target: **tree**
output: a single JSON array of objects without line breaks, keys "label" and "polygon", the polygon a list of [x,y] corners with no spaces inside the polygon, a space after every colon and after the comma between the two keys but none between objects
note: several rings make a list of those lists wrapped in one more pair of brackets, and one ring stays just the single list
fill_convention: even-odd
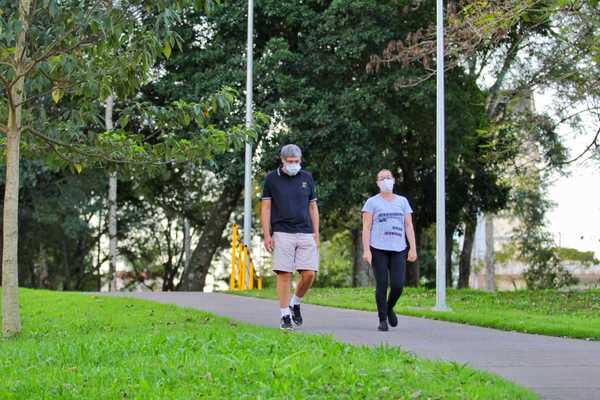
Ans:
[{"label": "tree", "polygon": [[[216,90],[224,85],[229,85],[241,91],[244,87],[245,78],[246,2],[236,1],[214,7],[209,16],[204,12],[191,10],[185,14],[185,20],[174,28],[183,41],[182,49],[174,49],[172,56],[162,66],[164,72],[159,79],[143,88],[144,99],[158,106],[178,98],[194,102],[204,93]],[[163,197],[163,192],[167,190],[174,199],[164,210],[189,220],[196,238],[191,254],[188,271],[178,271],[176,288],[180,290],[203,290],[215,253],[229,242],[222,237],[229,223],[236,218],[236,211],[243,192],[243,155],[238,152],[226,152],[207,162],[199,161],[177,171],[171,170],[168,179],[153,177],[140,184],[147,200],[153,202]],[[263,8],[275,10],[282,7],[281,3],[257,4],[256,13],[260,19],[255,40],[255,85],[254,102],[256,126],[253,148],[256,155],[261,153],[263,141],[268,136],[266,115],[273,119],[271,126],[277,125],[277,113],[282,107],[282,84],[290,79],[285,68],[279,65],[290,56],[280,37],[276,20],[263,15]],[[244,103],[235,103],[232,112],[226,120],[219,121],[222,127],[244,122]],[[260,163],[256,163],[255,168],[262,170]]]},{"label": "tree", "polygon": [[[479,80],[486,95],[486,114],[490,124],[490,134],[512,130],[512,147],[504,148],[514,155],[495,161],[495,165],[506,171],[514,171],[515,161],[530,152],[533,143],[539,147],[546,165],[553,168],[559,168],[567,163],[566,153],[556,133],[560,126],[567,123],[583,128],[578,119],[582,111],[572,112],[585,99],[586,105],[582,112],[597,114],[598,89],[589,85],[597,74],[598,24],[597,1],[524,1],[505,0],[494,2],[479,1],[469,2],[449,2],[447,11],[446,50],[448,68],[463,67],[472,78]],[[435,27],[433,24],[423,29],[415,30],[400,40],[390,41],[382,56],[373,56],[367,70],[375,71],[391,63],[400,63],[405,66],[423,65],[425,71],[419,76],[396,82],[399,87],[418,85],[433,76],[435,70],[428,68],[435,53]],[[490,214],[498,210],[498,204],[481,204],[477,206],[470,205],[464,210],[465,238],[461,256],[459,286],[466,287],[470,271],[470,256],[474,232],[474,222],[480,213]],[[556,108],[541,113],[519,107],[514,104],[530,100],[533,90],[555,90],[558,100]],[[523,125],[543,125],[542,135],[533,136],[530,129]],[[596,135],[587,150],[598,140]],[[529,121],[525,122],[514,123],[517,119]],[[491,84],[485,84],[484,76]]]},{"label": "tree", "polygon": [[[113,7],[110,1],[94,1],[88,2],[51,0],[39,3],[26,0],[0,2],[2,11],[0,37],[0,82],[6,95],[0,106],[0,117],[7,122],[0,125],[0,130],[6,134],[6,175],[3,228],[3,332],[6,337],[20,332],[18,297],[18,201],[21,134],[26,133],[38,143],[43,142],[78,170],[93,161],[118,162],[171,162],[184,159],[191,154],[207,158],[216,151],[223,151],[229,144],[228,134],[208,124],[208,115],[226,106],[233,94],[226,90],[212,102],[197,104],[176,103],[168,110],[146,109],[142,116],[162,134],[160,142],[153,145],[143,143],[139,136],[127,134],[124,130],[94,134],[84,128],[98,118],[98,105],[94,100],[113,94],[120,99],[136,93],[140,83],[148,79],[149,68],[161,53],[168,57],[177,41],[169,27],[180,17],[174,10],[159,3],[151,5],[143,1],[120,2],[118,7]],[[182,119],[195,121],[205,134],[177,143],[163,133]],[[43,108],[35,107],[51,99],[58,104],[65,95],[78,101],[79,107],[56,119],[47,119]],[[154,23],[140,23],[147,8],[158,10]],[[172,6],[189,6],[190,2],[178,2]]]},{"label": "tree", "polygon": [[[99,263],[91,258],[96,254],[95,248],[104,232],[90,222],[105,205],[102,196],[106,176],[104,172],[98,169],[88,169],[79,174],[71,172],[68,168],[51,166],[46,162],[29,160],[26,156],[22,159],[19,199],[20,208],[19,213],[19,286],[64,290],[99,290]],[[0,188],[4,190],[4,177],[0,177]]]},{"label": "tree", "polygon": [[[433,7],[422,7],[414,11],[408,18],[394,2],[367,2],[349,1],[334,3],[312,24],[303,32],[301,46],[313,45],[312,51],[304,56],[307,67],[302,73],[307,83],[292,100],[288,99],[288,108],[297,107],[294,113],[290,112],[286,121],[293,130],[295,139],[308,148],[307,157],[314,160],[317,181],[322,182],[319,188],[324,214],[339,212],[346,221],[354,221],[351,216],[368,195],[377,192],[373,178],[379,169],[386,167],[392,169],[398,177],[399,190],[408,197],[415,209],[415,225],[419,245],[423,243],[425,229],[435,220],[433,204],[435,200],[434,179],[435,127],[434,108],[435,88],[430,81],[416,87],[394,88],[395,83],[421,73],[422,67],[401,68],[400,64],[382,68],[377,75],[365,74],[364,69],[372,54],[390,40],[430,23],[433,18]],[[465,173],[460,165],[465,142],[482,143],[491,139],[477,133],[485,124],[479,89],[460,70],[448,74],[448,137],[453,138],[448,145],[448,158],[449,172],[458,175]],[[449,186],[450,204],[463,205],[466,200],[461,185]],[[409,270],[409,282],[415,286],[419,281],[418,268],[412,266]],[[429,265],[424,270],[426,276],[431,278],[433,269]]]},{"label": "tree", "polygon": [[[400,25],[395,22],[404,15],[394,2],[353,1],[333,2],[309,1],[300,5],[269,1],[260,4],[256,12],[261,21],[256,35],[270,46],[257,45],[257,52],[272,68],[256,74],[265,81],[257,85],[258,96],[272,97],[282,129],[261,142],[261,164],[263,172],[277,166],[277,152],[281,144],[288,141],[297,142],[304,150],[307,168],[313,172],[318,183],[319,199],[325,221],[324,227],[333,226],[337,228],[324,231],[326,239],[343,230],[360,229],[360,207],[368,195],[375,192],[374,176],[379,169],[387,166],[399,174],[399,187],[415,205],[417,234],[421,235],[433,221],[434,181],[434,139],[433,110],[434,86],[428,83],[420,87],[397,91],[392,88],[394,82],[419,74],[422,68],[404,69],[398,67],[382,70],[379,76],[364,74],[364,68],[371,55],[393,38],[430,22],[433,16],[431,7],[421,9]],[[450,131],[456,139],[451,147],[450,163],[455,163],[460,155],[461,143],[469,134],[469,142],[484,144],[496,139],[477,133],[477,129],[484,127],[483,102],[477,87],[460,72],[449,74],[449,106],[455,116],[449,120]],[[243,24],[243,4],[235,3],[239,8],[227,7],[228,19],[216,25],[215,31],[220,43],[227,41],[229,35],[238,35],[239,26]],[[215,57],[237,53],[226,48],[213,49],[207,45]],[[463,204],[458,185],[451,201]],[[238,67],[218,70],[231,75]],[[418,283],[417,274],[412,274],[412,283]],[[487,147],[487,154],[493,153],[497,148]]]},{"label": "tree", "polygon": [[545,215],[551,204],[545,197],[543,192],[546,186],[543,182],[543,177],[539,175],[521,176],[514,194],[515,214],[520,217],[521,223],[515,230],[517,253],[518,257],[528,263],[528,268],[524,274],[528,289],[538,289],[559,288],[577,283],[577,279],[561,266],[560,258],[552,241],[550,233],[546,230],[544,221]]}]

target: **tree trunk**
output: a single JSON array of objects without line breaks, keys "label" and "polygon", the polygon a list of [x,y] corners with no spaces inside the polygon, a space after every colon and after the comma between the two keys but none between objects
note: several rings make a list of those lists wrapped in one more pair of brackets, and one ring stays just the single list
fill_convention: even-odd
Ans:
[{"label": "tree trunk", "polygon": [[[18,334],[21,330],[18,291],[18,217],[19,195],[19,145],[20,139],[19,114],[9,110],[9,131],[7,136],[6,163],[6,179],[4,203],[3,255],[2,283],[3,293],[3,336],[8,337]],[[15,101],[20,102],[20,95],[15,95]],[[14,87],[13,91],[18,90]]]},{"label": "tree trunk", "polygon": [[97,272],[96,281],[97,291],[100,292],[102,288],[101,264],[101,248],[102,226],[102,206],[99,207],[98,226],[97,254],[96,266]]},{"label": "tree trunk", "polygon": [[485,218],[486,246],[485,260],[486,270],[486,289],[493,293],[496,291],[495,280],[495,270],[494,247],[494,230],[493,219],[495,217],[491,214],[486,214]]},{"label": "tree trunk", "polygon": [[109,259],[110,257],[109,266],[109,291],[116,291],[116,279],[117,257],[117,178],[117,174],[114,170],[109,177]]},{"label": "tree trunk", "polygon": [[49,278],[48,268],[47,261],[47,254],[45,246],[42,244],[40,244],[39,267],[37,283],[38,288],[46,289],[50,289]]},{"label": "tree trunk", "polygon": [[[3,252],[2,256],[3,318],[2,332],[5,337],[17,335],[21,330],[21,325],[19,307],[18,278],[18,223],[19,189],[20,138],[21,130],[21,104],[24,98],[24,75],[16,80],[8,94],[8,115],[6,151],[6,176],[3,218]],[[22,29],[18,35],[15,48],[16,76],[22,75],[26,48],[26,35],[29,29],[28,23],[31,4],[31,0],[21,0],[19,4],[19,19],[22,25]]]},{"label": "tree trunk", "polygon": [[471,261],[477,223],[477,218],[475,214],[474,218],[470,218],[465,224],[464,240],[459,262],[459,272],[458,289],[469,288],[469,280],[471,272]]},{"label": "tree trunk", "polygon": [[353,287],[364,287],[373,286],[374,282],[374,277],[372,269],[367,262],[364,261],[363,257],[364,251],[362,241],[362,229],[352,229],[353,267],[353,277],[352,281]]},{"label": "tree trunk", "polygon": [[[109,266],[109,291],[116,291],[117,246],[117,174],[114,170],[109,177],[109,255],[110,259]],[[105,109],[105,126],[107,131],[113,130],[113,112],[114,98],[111,94],[106,100]]]},{"label": "tree trunk", "polygon": [[184,245],[184,275],[189,272],[191,264],[191,240],[190,223],[188,218],[184,218],[183,223]]},{"label": "tree trunk", "polygon": [[192,253],[190,261],[190,268],[184,272],[179,290],[190,291],[202,291],[205,285],[206,277],[210,268],[212,259],[220,244],[223,232],[228,224],[231,214],[239,202],[243,188],[242,181],[232,177],[233,182],[227,182],[219,198],[214,202],[213,209],[208,219],[209,223],[203,229],[198,242]]},{"label": "tree trunk", "polygon": [[446,245],[445,243],[446,250],[446,287],[452,287],[453,283],[453,266],[452,261],[454,238],[453,236],[456,229],[454,225],[446,225]]}]

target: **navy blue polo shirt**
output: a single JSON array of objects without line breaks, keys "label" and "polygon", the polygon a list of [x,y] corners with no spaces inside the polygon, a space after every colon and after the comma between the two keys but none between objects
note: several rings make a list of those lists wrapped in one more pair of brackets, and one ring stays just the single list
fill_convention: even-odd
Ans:
[{"label": "navy blue polo shirt", "polygon": [[309,202],[316,201],[315,184],[312,176],[308,171],[301,170],[294,176],[290,176],[279,168],[269,173],[264,181],[262,200],[271,199],[271,232],[299,233],[314,233],[309,212]]}]

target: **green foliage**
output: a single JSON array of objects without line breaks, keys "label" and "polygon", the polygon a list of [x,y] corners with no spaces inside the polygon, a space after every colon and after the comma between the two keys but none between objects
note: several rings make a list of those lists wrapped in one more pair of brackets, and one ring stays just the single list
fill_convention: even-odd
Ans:
[{"label": "green foliage", "polygon": [[[600,260],[596,259],[594,251],[581,251],[575,248],[555,247],[551,249],[561,262],[576,262],[586,266],[591,266],[600,263]],[[516,243],[511,243],[504,245],[502,250],[495,253],[495,260],[503,265],[511,260],[518,259],[518,251]],[[519,259],[523,262],[527,260]]]},{"label": "green foliage", "polygon": [[352,286],[353,269],[352,240],[351,231],[344,231],[334,234],[328,241],[321,243],[320,254],[320,269],[314,287],[347,287]]},{"label": "green foliage", "polygon": [[[95,249],[101,233],[90,221],[99,215],[104,206],[103,199],[107,178],[104,172],[96,169],[85,170],[81,174],[69,172],[66,168],[51,168],[39,161],[23,160],[21,168],[21,186],[19,199],[21,207],[19,215],[19,281],[21,286],[52,288],[62,290],[99,290],[97,263],[95,259]],[[0,189],[4,189],[4,173],[0,178]],[[122,229],[126,229],[127,223],[123,221]]]},{"label": "green foliage", "polygon": [[[577,291],[545,290],[536,291],[528,290],[509,292],[498,292],[494,295],[483,291],[459,289],[448,289],[448,303],[453,311],[442,313],[430,310],[436,302],[434,290],[407,288],[400,299],[395,311],[401,314],[455,322],[504,330],[585,339],[600,340],[600,290]],[[315,304],[370,311],[377,311],[372,288],[315,288],[306,295],[302,301]],[[268,298],[276,298],[275,290],[264,290],[233,293]]]},{"label": "green foliage", "polygon": [[[422,73],[421,67],[390,65],[375,75],[366,74],[365,68],[372,54],[380,52],[389,41],[416,30],[432,21],[434,8],[431,1],[406,18],[396,1],[310,1],[295,5],[267,0],[257,5],[258,31],[257,53],[269,55],[276,63],[272,69],[266,71],[265,95],[273,93],[284,128],[264,141],[261,165],[264,170],[274,168],[278,163],[277,150],[285,142],[295,142],[303,148],[306,168],[312,172],[317,181],[326,239],[339,232],[360,227],[360,207],[367,197],[377,191],[374,177],[381,168],[389,168],[398,176],[398,191],[407,196],[413,205],[420,251],[425,252],[420,234],[434,222],[435,179],[435,84],[431,81],[415,87],[395,89],[395,82]],[[476,210],[495,210],[507,203],[507,183],[499,180],[496,167],[503,157],[509,156],[507,135],[489,133],[484,107],[485,99],[474,80],[457,69],[447,75],[447,147],[449,219],[459,221],[466,205]],[[229,21],[217,25],[216,36],[237,33],[244,14],[242,2],[235,2],[235,7],[224,7],[214,13],[226,15]],[[267,47],[270,53],[260,53]]]},{"label": "green foliage", "polygon": [[494,253],[495,261],[501,264],[505,264],[512,260],[518,259],[518,249],[516,243],[508,243],[503,246],[501,250]]},{"label": "green foliage", "polygon": [[581,251],[573,248],[557,247],[554,250],[557,255],[561,261],[574,261],[589,266],[599,264],[600,260],[596,259],[594,251]]},{"label": "green foliage", "polygon": [[[115,129],[106,132],[102,126],[81,120],[67,111],[73,107],[77,99],[72,97],[65,107],[57,107],[57,111],[64,109],[67,117],[56,116],[52,123],[57,127],[57,131],[46,133],[39,132],[35,127],[25,126],[24,131],[31,134],[24,142],[24,156],[32,158],[44,155],[49,163],[56,166],[65,165],[76,166],[79,173],[84,168],[117,164],[130,173],[138,173],[142,172],[155,173],[166,165],[180,164],[209,159],[224,152],[231,147],[240,148],[245,138],[255,136],[255,131],[246,129],[240,125],[230,127],[226,130],[219,129],[215,124],[215,119],[222,118],[230,113],[230,106],[236,100],[237,92],[231,88],[225,87],[218,92],[196,103],[179,100],[159,107],[139,100],[116,109],[118,125]],[[185,134],[175,136],[174,131],[181,126]],[[94,110],[97,114],[103,113],[100,103]],[[50,143],[51,154],[48,154],[48,143]],[[77,133],[89,131],[86,134]]]},{"label": "green foliage", "polygon": [[430,288],[435,287],[436,260],[435,258],[436,252],[435,248],[436,244],[436,228],[434,223],[421,233],[420,237],[419,250],[418,254],[419,258],[419,266],[422,276],[420,284]]},{"label": "green foliage", "polygon": [[[240,126],[232,126],[226,131],[213,124],[217,113],[229,114],[238,92],[224,85],[194,101],[175,100],[155,106],[135,101],[141,86],[154,80],[154,75],[161,67],[157,60],[171,55],[172,48],[181,46],[181,39],[173,29],[174,25],[182,22],[182,11],[192,9],[202,9],[205,4],[212,9],[214,1],[147,2],[140,0],[130,0],[116,4],[99,2],[81,4],[77,1],[59,1],[33,2],[26,44],[29,53],[25,59],[16,58],[11,50],[15,44],[15,34],[20,30],[16,6],[1,2],[5,11],[0,17],[0,75],[6,84],[17,78],[17,71],[24,71],[26,100],[23,104],[22,129],[25,134],[25,154],[35,157],[49,153],[49,162],[70,164],[78,172],[97,163],[136,163],[138,172],[144,165],[171,163],[210,158],[253,134]],[[133,98],[134,103],[120,109],[117,126],[113,132],[104,132],[101,116],[104,112],[103,104],[97,101],[105,99],[113,94],[119,104]],[[11,101],[4,97],[0,109],[0,119],[5,121]],[[173,130],[182,126],[191,133],[184,138],[171,135]],[[140,133],[141,128],[152,134],[152,141]]]},{"label": "green foliage", "polygon": [[517,177],[517,183],[513,192],[514,200],[514,214],[519,218],[520,224],[515,228],[513,233],[518,251],[518,257],[529,265],[523,275],[529,289],[539,289],[558,288],[573,285],[578,281],[561,264],[560,259],[556,252],[552,238],[546,227],[545,217],[547,211],[551,206],[545,195],[545,187],[542,178],[539,174],[531,174]]},{"label": "green foliage", "polygon": [[197,310],[130,299],[23,290],[24,333],[20,337],[2,343],[0,347],[0,374],[3,378],[0,393],[2,399],[45,398],[84,398],[89,399],[126,398],[164,399],[205,398],[288,398],[293,387],[303,398],[342,399],[378,398],[383,399],[433,397],[442,393],[449,399],[479,398],[492,399],[535,399],[535,394],[488,373],[476,371],[468,367],[439,361],[421,360],[397,348],[354,346],[334,341],[330,337],[283,333],[278,330],[241,324]]}]

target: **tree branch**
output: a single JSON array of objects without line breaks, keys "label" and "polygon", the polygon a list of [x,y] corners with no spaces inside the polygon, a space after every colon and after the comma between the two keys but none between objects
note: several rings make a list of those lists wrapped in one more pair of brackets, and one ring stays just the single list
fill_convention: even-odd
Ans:
[{"label": "tree branch", "polygon": [[60,53],[69,53],[78,48],[86,44],[94,43],[94,38],[89,37],[79,41],[71,47],[65,48],[55,48],[36,59],[31,62],[26,66],[21,74],[17,75],[17,79],[27,75],[34,67],[43,61],[51,57]]},{"label": "tree branch", "polygon": [[95,153],[83,151],[77,146],[55,139],[49,137],[29,126],[22,128],[22,132],[29,132],[34,136],[54,146],[58,146],[66,148],[86,158],[99,159],[110,163],[119,164],[146,165],[151,165],[158,166],[165,165],[186,164],[191,162],[189,160],[179,161],[174,159],[163,161],[148,161],[130,160],[116,159],[101,153]]},{"label": "tree branch", "polygon": [[[41,97],[43,97],[51,93],[56,87],[53,87],[41,93],[39,93],[33,96],[30,96],[26,99],[21,102],[21,103],[17,104],[17,106],[21,106]],[[64,86],[60,87],[62,89],[68,89],[72,87],[76,86],[76,82],[70,82],[72,83],[68,83]],[[51,81],[52,83],[57,81]]]},{"label": "tree branch", "polygon": [[560,120],[554,124],[554,128],[555,128],[569,120],[583,113],[587,112],[591,112],[600,109],[600,107],[589,107],[584,109],[583,109],[564,117]]},{"label": "tree branch", "polygon": [[50,142],[46,142],[46,143],[51,149],[53,151],[64,161],[69,164],[75,164],[75,162],[64,155],[60,152],[55,144]]},{"label": "tree branch", "polygon": [[0,83],[2,83],[5,87],[6,97],[8,101],[9,108],[13,111],[15,110],[14,99],[12,95],[12,86],[15,82],[10,82],[0,75]]},{"label": "tree branch", "polygon": [[8,80],[1,75],[0,76],[0,83],[2,83],[5,87],[6,90],[9,91],[12,85]]},{"label": "tree branch", "polygon": [[34,60],[25,67],[21,75],[24,76],[39,63],[60,52],[64,53],[68,53],[85,44],[92,43],[96,37],[89,37],[82,39],[73,46],[66,48],[59,47],[60,43],[71,35],[75,35],[81,27],[89,18],[93,11],[97,8],[98,2],[96,2],[86,13],[81,24],[75,26],[70,29],[48,46],[44,54]]},{"label": "tree branch", "polygon": [[506,57],[493,85],[490,89],[490,95],[487,110],[488,116],[494,118],[496,111],[498,94],[506,76],[512,65],[520,49],[520,46],[523,40],[523,36],[517,36],[508,49]]},{"label": "tree branch", "polygon": [[599,145],[598,140],[600,137],[600,128],[599,128],[596,133],[594,138],[592,141],[581,154],[571,160],[560,163],[560,165],[564,165],[573,163],[577,161],[583,157],[586,153],[592,149],[593,146],[598,147]]},{"label": "tree branch", "polygon": [[3,65],[8,67],[14,70],[15,69],[14,65],[8,62],[0,61],[0,65]]}]

